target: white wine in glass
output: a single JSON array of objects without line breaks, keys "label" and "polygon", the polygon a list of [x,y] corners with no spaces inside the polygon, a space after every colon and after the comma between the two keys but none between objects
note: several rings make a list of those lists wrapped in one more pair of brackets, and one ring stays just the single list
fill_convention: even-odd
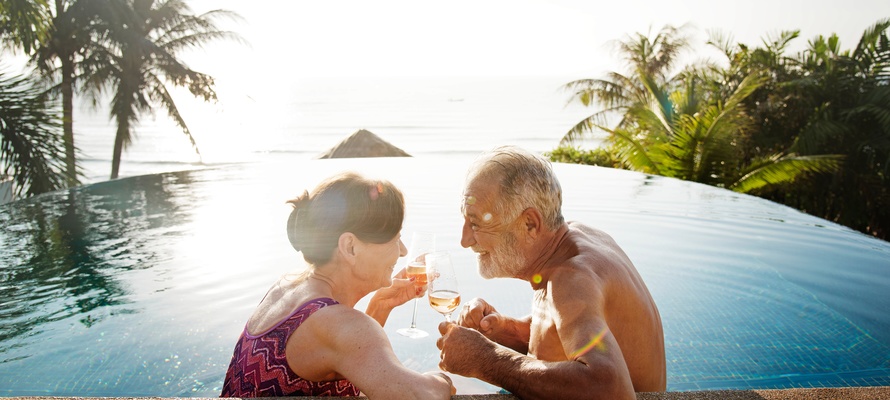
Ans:
[{"label": "white wine in glass", "polygon": [[426,258],[427,268],[429,276],[429,282],[428,297],[431,308],[444,315],[447,322],[451,322],[451,314],[460,305],[460,292],[458,286],[455,272],[449,254],[445,252],[427,254]]},{"label": "white wine in glass", "polygon": [[[412,237],[412,241],[407,253],[408,263],[406,270],[406,274],[407,278],[415,278],[414,283],[415,287],[421,287],[427,284],[428,275],[425,260],[426,255],[435,251],[435,235],[428,232],[415,232]],[[417,304],[418,300],[415,298],[411,324],[410,327],[398,329],[397,332],[402,335],[411,338],[422,338],[428,336],[428,333],[416,327]]]}]

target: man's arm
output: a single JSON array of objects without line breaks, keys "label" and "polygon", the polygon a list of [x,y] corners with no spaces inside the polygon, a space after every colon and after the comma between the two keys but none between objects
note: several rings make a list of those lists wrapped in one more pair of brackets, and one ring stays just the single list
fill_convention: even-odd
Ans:
[{"label": "man's arm", "polygon": [[[523,399],[584,398],[621,399],[635,399],[629,377],[622,379],[621,374],[627,376],[626,368],[621,370],[622,363],[607,362],[601,357],[580,357],[591,360],[549,361],[542,361],[499,345],[482,336],[478,331],[442,322],[439,327],[442,336],[437,342],[437,346],[442,349],[440,369],[450,372],[479,379],[502,388]],[[611,343],[610,348],[617,349],[613,338],[609,338],[604,340]],[[620,350],[616,356],[620,358]]]},{"label": "man's arm", "polygon": [[436,344],[442,350],[440,368],[452,372],[477,378],[501,387],[524,399],[547,398],[582,398],[631,399],[635,397],[630,375],[621,350],[605,319],[605,281],[590,270],[590,274],[578,273],[579,268],[556,269],[549,277],[545,295],[538,305],[545,320],[536,322],[535,333],[534,354],[525,355],[497,345],[476,331],[440,323],[440,331],[443,335]]}]

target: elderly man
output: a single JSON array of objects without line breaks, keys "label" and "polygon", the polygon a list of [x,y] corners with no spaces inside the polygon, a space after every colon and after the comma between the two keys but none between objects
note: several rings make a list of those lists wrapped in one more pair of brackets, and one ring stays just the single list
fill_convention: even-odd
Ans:
[{"label": "elderly man", "polygon": [[507,277],[526,280],[535,292],[531,315],[518,319],[501,314],[483,299],[473,299],[462,309],[456,324],[442,323],[437,345],[441,350],[440,368],[446,371],[480,379],[503,388],[523,399],[544,398],[580,398],[635,399],[634,392],[664,391],[666,386],[665,355],[662,326],[658,310],[643,280],[628,257],[608,234],[576,222],[566,223],[561,212],[562,195],[560,185],[547,159],[515,147],[500,147],[481,156],[468,173],[462,208],[464,221],[461,244],[477,253],[480,274],[485,278]]}]

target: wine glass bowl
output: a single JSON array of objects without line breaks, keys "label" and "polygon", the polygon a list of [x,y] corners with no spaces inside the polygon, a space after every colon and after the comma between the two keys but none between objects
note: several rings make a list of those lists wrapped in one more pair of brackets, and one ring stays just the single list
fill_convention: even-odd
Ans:
[{"label": "wine glass bowl", "polygon": [[428,280],[428,276],[426,266],[423,261],[410,261],[406,269],[406,277],[409,279],[414,279],[414,286],[419,288],[427,284]]},{"label": "wine glass bowl", "polygon": [[[425,260],[426,256],[435,251],[435,235],[428,232],[415,232],[412,236],[412,240],[406,257],[408,261],[406,269],[406,274],[407,278],[414,278],[414,285],[417,289],[427,284],[428,275]],[[417,304],[418,300],[415,297],[411,324],[410,327],[398,329],[397,333],[410,338],[422,338],[428,336],[428,333],[416,327]]]},{"label": "wine glass bowl", "polygon": [[445,252],[427,254],[426,259],[426,264],[429,277],[428,280],[428,297],[431,308],[444,315],[447,322],[451,322],[451,314],[460,305],[460,292],[454,268],[449,254]]}]

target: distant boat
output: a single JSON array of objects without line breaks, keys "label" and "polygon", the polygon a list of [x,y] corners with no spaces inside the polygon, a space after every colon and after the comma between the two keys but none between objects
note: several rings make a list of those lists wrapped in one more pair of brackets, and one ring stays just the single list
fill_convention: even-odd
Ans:
[{"label": "distant boat", "polygon": [[13,189],[13,180],[11,176],[4,175],[0,175],[0,204],[4,204],[10,202],[14,200]]}]

